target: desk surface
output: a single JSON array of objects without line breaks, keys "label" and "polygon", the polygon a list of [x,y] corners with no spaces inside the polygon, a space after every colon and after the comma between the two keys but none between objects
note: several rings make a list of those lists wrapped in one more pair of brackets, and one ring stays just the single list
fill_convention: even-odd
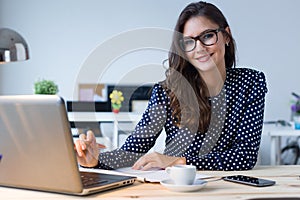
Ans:
[{"label": "desk surface", "polygon": [[117,114],[115,114],[111,112],[69,112],[68,115],[69,121],[78,121],[76,122],[83,121],[93,121],[112,122],[116,121],[121,122],[136,122],[140,120],[142,115],[141,113],[127,112],[121,112]]},{"label": "desk surface", "polygon": [[265,132],[270,136],[300,136],[300,129],[294,129],[293,126],[280,126],[268,125],[264,125],[263,133],[264,132]]},{"label": "desk surface", "polygon": [[271,179],[276,181],[276,185],[262,188],[243,185],[229,182],[225,182],[222,180],[208,183],[204,188],[196,192],[181,193],[177,192],[172,192],[166,189],[157,183],[143,183],[137,182],[130,186],[96,194],[85,197],[77,197],[75,196],[25,190],[0,187],[1,199],[7,199],[11,200],[20,199],[28,199],[32,200],[39,199],[49,199],[53,200],[58,199],[109,199],[113,200],[128,199],[141,199],[154,200],[163,199],[172,200],[203,199],[207,200],[214,199],[249,199],[261,197],[300,197],[300,181],[299,177],[300,173],[300,166],[261,166],[249,171],[235,171],[231,172],[215,171],[199,171],[198,173],[209,175],[217,178],[226,175],[241,174]]}]

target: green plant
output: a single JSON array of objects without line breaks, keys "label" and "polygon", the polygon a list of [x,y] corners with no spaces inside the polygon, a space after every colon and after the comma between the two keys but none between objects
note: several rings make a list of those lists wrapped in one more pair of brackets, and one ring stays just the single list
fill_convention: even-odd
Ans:
[{"label": "green plant", "polygon": [[43,79],[44,80],[39,80],[34,83],[34,90],[35,94],[49,94],[53,95],[58,93],[59,89],[58,91],[58,86],[54,83],[55,82],[51,80],[47,80]]}]

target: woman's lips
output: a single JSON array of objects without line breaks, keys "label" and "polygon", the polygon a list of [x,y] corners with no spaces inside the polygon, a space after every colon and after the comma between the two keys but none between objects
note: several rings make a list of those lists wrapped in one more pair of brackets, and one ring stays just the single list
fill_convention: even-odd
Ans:
[{"label": "woman's lips", "polygon": [[196,58],[197,61],[202,62],[207,62],[210,58],[212,54],[211,55],[207,54],[205,55],[203,55]]}]

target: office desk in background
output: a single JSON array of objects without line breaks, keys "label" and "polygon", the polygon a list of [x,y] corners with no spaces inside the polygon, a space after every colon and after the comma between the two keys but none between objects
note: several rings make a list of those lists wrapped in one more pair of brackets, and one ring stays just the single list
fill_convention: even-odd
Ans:
[{"label": "office desk in background", "polygon": [[281,138],[284,137],[289,137],[291,136],[296,137],[300,136],[300,130],[296,130],[292,127],[274,126],[273,127],[273,128],[266,130],[267,133],[270,138],[270,164],[273,165],[280,165],[281,147]]},{"label": "office desk in background", "polygon": [[130,186],[99,193],[85,197],[81,197],[59,194],[26,190],[1,187],[0,188],[1,199],[7,199],[11,200],[28,199],[32,200],[43,199],[59,200],[66,199],[94,199],[117,200],[127,199],[156,200],[184,200],[188,199],[219,200],[219,199],[230,200],[236,199],[243,200],[256,198],[279,197],[300,197],[300,182],[299,178],[300,172],[300,166],[292,165],[288,166],[260,166],[248,171],[231,171],[227,172],[221,171],[197,171],[199,173],[211,176],[217,178],[228,175],[242,174],[275,180],[276,181],[276,185],[268,187],[255,187],[223,181],[224,180],[209,182],[205,187],[198,191],[194,192],[173,192],[166,189],[158,183],[143,183],[137,182]]},{"label": "office desk in background", "polygon": [[114,148],[119,147],[119,135],[118,133],[119,127],[118,127],[120,122],[128,122],[132,123],[137,124],[138,122],[141,118],[142,114],[138,113],[130,112],[121,112],[117,114],[116,114],[112,112],[68,112],[68,115],[69,121],[84,122],[112,122],[113,124],[113,144]]}]

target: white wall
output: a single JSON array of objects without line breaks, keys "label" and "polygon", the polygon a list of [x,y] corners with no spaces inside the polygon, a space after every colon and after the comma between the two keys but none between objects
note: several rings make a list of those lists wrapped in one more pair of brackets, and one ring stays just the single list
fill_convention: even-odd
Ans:
[{"label": "white wall", "polygon": [[[9,27],[21,33],[29,43],[31,59],[25,62],[7,64],[0,67],[0,94],[32,94],[33,82],[39,78],[51,79],[59,83],[60,95],[68,99],[76,98],[77,82],[110,82],[114,83],[119,81],[139,83],[160,81],[164,78],[164,69],[161,65],[162,60],[167,57],[168,31],[174,27],[178,14],[191,1],[181,0],[121,0],[115,1],[89,0],[0,0],[0,27]],[[300,13],[298,9],[300,5],[300,0],[253,0],[249,1],[231,0],[214,0],[213,2],[222,10],[227,17],[238,46],[238,65],[249,66],[264,71],[267,77],[269,92],[267,96],[265,120],[289,119],[289,101],[294,98],[289,94],[293,91],[300,93],[299,63],[300,51]],[[125,49],[115,43],[127,33],[135,33],[131,36],[138,36],[139,30],[144,30],[145,27],[155,27],[164,32],[165,36],[160,39],[155,32],[148,42],[157,41],[162,42],[151,47],[142,45],[142,49],[125,45]],[[104,45],[111,47],[106,55]],[[129,39],[127,45],[132,43]],[[116,44],[115,48],[110,44]],[[102,64],[108,64],[108,68]]]}]

